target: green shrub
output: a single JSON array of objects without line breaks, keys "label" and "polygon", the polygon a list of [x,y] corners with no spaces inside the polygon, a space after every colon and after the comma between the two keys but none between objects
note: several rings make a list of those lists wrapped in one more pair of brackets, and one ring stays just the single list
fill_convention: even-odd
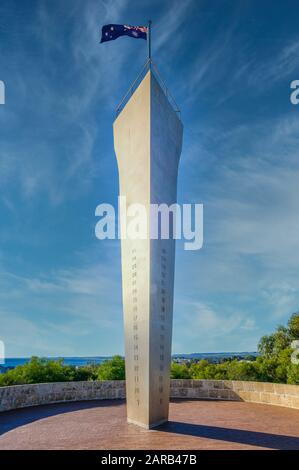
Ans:
[{"label": "green shrub", "polygon": [[248,362],[244,361],[233,360],[232,362],[228,364],[227,371],[227,380],[250,380],[255,381],[259,380],[259,374],[256,363],[252,361]]},{"label": "green shrub", "polygon": [[197,363],[192,364],[190,368],[191,377],[194,379],[214,379],[215,377],[216,371],[215,364],[211,364],[206,360],[202,359]]},{"label": "green shrub", "polygon": [[192,364],[190,368],[191,377],[194,379],[225,380],[259,380],[259,374],[256,366],[256,362],[251,361],[249,362],[243,361],[239,361],[235,358],[234,360],[223,362],[219,364],[211,364],[206,360],[202,360],[197,363]]},{"label": "green shrub", "polygon": [[26,364],[18,366],[4,374],[0,374],[0,386],[8,385],[25,384],[49,382],[58,382],[76,380],[76,368],[72,366],[64,366],[62,360],[49,360],[36,357],[32,357],[30,361]]},{"label": "green shrub", "polygon": [[299,385],[299,365],[295,364],[291,364],[290,366],[289,364],[287,375],[287,382],[288,384],[292,384]]},{"label": "green shrub", "polygon": [[100,380],[124,380],[125,378],[125,359],[120,356],[116,355],[110,360],[108,360],[104,362],[99,366],[98,370],[97,379]]},{"label": "green shrub", "polygon": [[174,361],[171,365],[171,370],[170,374],[172,379],[190,379],[191,377],[190,371],[186,364],[182,364],[174,363]]},{"label": "green shrub", "polygon": [[16,385],[23,384],[57,382],[71,381],[94,380],[97,376],[97,370],[99,366],[93,365],[88,365],[77,368],[74,366],[64,365],[62,359],[54,360],[50,360],[36,357],[32,357],[28,363],[19,366],[3,374],[0,374],[0,386]]}]

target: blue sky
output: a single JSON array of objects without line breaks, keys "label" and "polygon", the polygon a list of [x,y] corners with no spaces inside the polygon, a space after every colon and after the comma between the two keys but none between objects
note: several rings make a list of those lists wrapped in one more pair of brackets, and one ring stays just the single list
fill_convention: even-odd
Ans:
[{"label": "blue sky", "polygon": [[204,203],[204,248],[198,252],[184,251],[181,243],[177,243],[173,345],[174,352],[255,350],[259,336],[271,332],[277,324],[286,322],[290,314],[299,308],[299,224],[298,211],[299,151],[299,107],[290,103],[290,82],[299,78],[298,2],[294,0],[274,1],[204,0],[74,0],[22,1],[2,0],[0,7],[0,79],[6,83],[6,104],[0,107],[0,339],[6,343],[6,356],[55,355],[108,355],[123,352],[123,337],[119,240],[100,241],[95,238],[95,207],[102,202],[116,204],[118,192],[118,173],[113,147],[112,125],[115,108],[146,59],[146,42],[127,38],[99,45],[99,28],[106,23],[144,24],[150,17],[153,21],[153,58],[181,109],[184,126],[184,142],[179,172],[178,201]]}]

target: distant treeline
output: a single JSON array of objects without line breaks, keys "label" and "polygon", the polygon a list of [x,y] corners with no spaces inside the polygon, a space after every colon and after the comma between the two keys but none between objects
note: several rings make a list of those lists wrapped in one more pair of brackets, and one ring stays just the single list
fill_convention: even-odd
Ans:
[{"label": "distant treeline", "polygon": [[[291,355],[294,350],[290,347],[293,339],[299,339],[299,313],[294,313],[289,320],[287,326],[278,326],[275,332],[271,335],[263,336],[258,345],[259,357],[250,356],[240,360],[233,358],[224,360],[220,363],[216,364],[204,359],[199,361],[191,360],[184,363],[171,362],[171,378],[182,379],[247,380],[281,383],[299,384],[299,365],[291,364]],[[72,381],[99,380],[125,380],[125,360],[120,356],[114,356],[113,358],[97,365],[91,364],[79,367],[63,364],[63,360],[51,360],[34,357],[26,364],[20,365],[9,371],[0,375],[0,386],[37,383]]]}]

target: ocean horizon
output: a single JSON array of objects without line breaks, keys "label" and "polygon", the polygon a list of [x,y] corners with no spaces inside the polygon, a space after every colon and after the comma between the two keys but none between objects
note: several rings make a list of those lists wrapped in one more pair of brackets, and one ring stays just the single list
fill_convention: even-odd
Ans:
[{"label": "ocean horizon", "polygon": [[[232,357],[244,357],[249,355],[256,356],[259,354],[256,351],[252,352],[243,351],[243,352],[217,352],[201,353],[186,353],[172,354],[172,359],[184,360],[193,359],[208,359],[216,361],[222,359]],[[45,359],[50,360],[57,360],[62,359],[65,365],[70,365],[78,367],[84,366],[88,364],[100,364],[106,360],[110,359],[114,356],[44,356]],[[30,361],[31,357],[7,357],[0,367],[5,368],[15,368],[16,366],[25,364]]]}]

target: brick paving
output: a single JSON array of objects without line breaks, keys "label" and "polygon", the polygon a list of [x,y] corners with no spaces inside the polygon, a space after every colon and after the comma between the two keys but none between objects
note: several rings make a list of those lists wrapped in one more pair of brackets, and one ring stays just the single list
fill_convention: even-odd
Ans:
[{"label": "brick paving", "polygon": [[146,430],[126,423],[126,409],[124,400],[99,401],[54,404],[5,412],[0,414],[0,449],[169,449],[299,449],[299,410],[268,405],[240,402],[192,400],[171,400],[169,422],[153,430]]}]

